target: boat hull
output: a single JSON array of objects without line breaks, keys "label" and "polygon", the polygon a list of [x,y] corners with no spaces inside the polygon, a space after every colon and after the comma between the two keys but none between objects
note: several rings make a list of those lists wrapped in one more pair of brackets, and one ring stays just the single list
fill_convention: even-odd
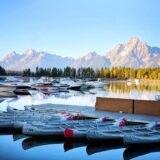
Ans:
[{"label": "boat hull", "polygon": [[142,145],[147,144],[153,144],[160,143],[160,135],[154,136],[149,135],[147,136],[143,135],[145,136],[141,135],[127,135],[129,136],[125,136],[123,139],[124,143],[128,145],[137,145],[144,144]]},{"label": "boat hull", "polygon": [[10,86],[4,85],[0,85],[0,92],[11,92],[15,90],[16,88],[16,86]]}]

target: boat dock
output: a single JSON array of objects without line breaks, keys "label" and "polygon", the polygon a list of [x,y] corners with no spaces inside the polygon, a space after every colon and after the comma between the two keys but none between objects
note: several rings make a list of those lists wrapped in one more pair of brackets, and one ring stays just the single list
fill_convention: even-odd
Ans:
[{"label": "boat dock", "polygon": [[87,110],[82,112],[83,115],[91,117],[108,117],[114,119],[119,119],[125,117],[128,121],[139,122],[149,123],[150,122],[158,122],[156,123],[160,124],[160,117],[156,116],[142,115],[138,115],[126,113],[111,112],[107,111],[100,111],[93,109],[95,108],[91,108]]},{"label": "boat dock", "polygon": [[40,104],[42,105],[37,105],[29,106],[27,107],[40,108],[52,108],[58,110],[70,111],[74,112],[78,112],[85,117],[95,118],[106,117],[113,119],[119,119],[125,117],[127,120],[135,122],[145,122],[143,123],[151,122],[155,122],[160,123],[160,116],[143,115],[141,114],[133,114],[120,112],[116,112],[100,110],[96,110],[94,106],[83,106],[73,105],[55,104]]},{"label": "boat dock", "polygon": [[[135,114],[135,109],[133,109],[134,104],[132,100],[124,100],[123,103],[115,108],[110,105],[112,104],[113,106],[122,101],[122,99],[112,100],[114,99],[105,99],[101,101],[101,98],[97,98],[96,102],[95,107],[85,106],[66,105],[60,104],[46,104],[36,105],[24,106],[24,110],[18,110],[13,108],[9,106],[7,108],[7,112],[0,112],[0,130],[6,128],[16,130],[20,130],[20,132],[26,136],[33,137],[39,137],[58,136],[63,137],[67,139],[79,139],[84,138],[90,141],[118,140],[119,139],[123,140],[125,144],[139,144],[144,143],[151,144],[160,143],[160,116],[147,115],[141,114]],[[109,103],[104,103],[104,100],[108,102]]]}]

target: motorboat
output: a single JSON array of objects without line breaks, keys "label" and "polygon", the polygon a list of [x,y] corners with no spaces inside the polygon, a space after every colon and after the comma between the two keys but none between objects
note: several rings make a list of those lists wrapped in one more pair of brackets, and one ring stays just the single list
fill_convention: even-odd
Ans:
[{"label": "motorboat", "polygon": [[12,92],[8,91],[1,91],[0,94],[0,98],[14,98],[18,96]]},{"label": "motorboat", "polygon": [[16,89],[17,86],[15,85],[10,84],[6,83],[1,83],[0,86],[0,92],[11,92]]},{"label": "motorboat", "polygon": [[51,83],[37,83],[33,85],[32,84],[31,88],[39,90],[37,89],[55,89],[59,88],[55,86]]},{"label": "motorboat", "polygon": [[30,95],[30,92],[26,89],[15,89],[13,92],[17,95]]},{"label": "motorboat", "polygon": [[106,86],[107,83],[106,82],[96,81],[89,81],[85,83],[89,85],[90,85],[96,88],[103,88],[105,84]]}]

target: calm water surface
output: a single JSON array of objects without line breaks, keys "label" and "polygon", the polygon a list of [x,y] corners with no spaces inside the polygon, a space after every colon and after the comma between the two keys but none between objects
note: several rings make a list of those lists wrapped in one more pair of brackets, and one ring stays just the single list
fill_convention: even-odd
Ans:
[{"label": "calm water surface", "polygon": [[[0,160],[45,160],[59,159],[72,160],[78,159],[83,160],[95,160],[99,159],[104,160],[110,160],[114,159],[121,160],[125,159],[144,160],[160,160],[160,146],[156,146],[151,149],[138,149],[138,151],[133,152],[129,152],[124,148],[120,146],[112,146],[110,142],[103,147],[99,147],[95,143],[92,147],[92,145],[80,142],[67,142],[64,140],[44,140],[39,141],[35,139],[28,139],[17,133],[5,132],[7,133],[0,133]],[[144,83],[140,85],[134,85],[128,86],[123,83],[115,83],[113,84],[105,85],[104,89],[94,89],[87,92],[81,92],[71,91],[68,93],[62,93],[54,95],[48,96],[38,93],[32,96],[22,96],[15,99],[8,99],[0,103],[0,110],[6,110],[6,106],[9,105],[22,110],[24,105],[37,104],[48,103],[61,104],[84,105],[93,107],[95,103],[97,96],[104,97],[117,97],[122,98],[145,99],[155,99],[155,95],[160,94],[160,83],[155,83],[147,84],[149,83]]]}]

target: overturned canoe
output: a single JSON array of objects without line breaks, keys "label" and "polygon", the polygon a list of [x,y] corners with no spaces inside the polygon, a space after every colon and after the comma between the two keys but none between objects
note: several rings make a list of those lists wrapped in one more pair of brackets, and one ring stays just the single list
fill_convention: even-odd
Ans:
[{"label": "overturned canoe", "polygon": [[[107,121],[109,122],[98,123],[92,120],[72,120],[74,121],[62,122],[64,121],[60,121],[49,123],[45,123],[44,121],[44,124],[38,126],[35,122],[35,124],[29,124],[23,125],[23,127],[22,132],[27,135],[32,136],[53,136],[64,135],[66,128],[71,128],[75,130],[81,131],[80,135],[78,132],[79,137],[85,136],[87,131],[94,128],[99,129],[106,128],[106,126],[109,126],[113,124],[113,122]],[[76,135],[77,137],[77,134]]]},{"label": "overturned canoe", "polygon": [[124,136],[123,140],[125,144],[129,145],[133,145],[146,144],[153,144],[160,143],[160,132],[156,132],[158,133],[154,133],[144,134],[146,133],[142,134],[138,135],[139,134],[135,135],[137,134],[133,135],[132,133],[132,135],[128,135]]},{"label": "overturned canoe", "polygon": [[44,126],[46,125],[40,126],[27,125],[29,124],[25,125],[24,124],[22,131],[23,134],[31,136],[63,136],[64,134],[64,130],[65,132],[66,127],[68,127],[68,126],[75,129],[81,129],[86,130],[86,128],[93,128],[92,126],[88,124],[82,125],[73,125],[75,124],[66,125],[64,124],[63,126],[61,125],[56,126],[52,125]]},{"label": "overturned canoe", "polygon": [[[127,132],[127,130],[131,132],[130,130],[134,128],[132,127],[136,127],[137,128],[142,126],[143,125],[137,126],[139,125],[133,126],[124,126],[126,125],[126,121],[123,117],[122,119],[118,120],[114,122],[113,121],[111,125],[99,126],[93,128],[79,129],[66,128],[66,130],[64,132],[64,136],[67,138],[86,138],[91,139],[92,137],[98,139],[107,139],[111,138],[112,135],[114,140],[116,138],[121,138],[122,138],[121,134],[119,134],[119,132],[122,130],[126,130]],[[111,134],[116,132],[118,132],[118,136],[118,137],[117,136],[117,135],[113,135]],[[106,134],[102,133],[105,132]]]},{"label": "overturned canoe", "polygon": [[7,128],[12,128],[13,126],[13,121],[8,120],[6,121],[0,121],[0,128],[4,128],[2,129]]},{"label": "overturned canoe", "polygon": [[60,127],[60,126],[48,128],[49,127],[45,128],[47,127],[38,127],[28,126],[24,126],[22,130],[22,133],[29,136],[63,136],[64,128]]},{"label": "overturned canoe", "polygon": [[113,121],[99,122],[98,122],[95,120],[66,120],[57,119],[47,118],[49,117],[44,118],[46,116],[42,117],[43,119],[42,118],[39,123],[39,119],[40,118],[33,117],[35,118],[27,119],[18,119],[18,117],[15,121],[14,119],[13,127],[16,129],[22,129],[25,125],[29,124],[34,127],[41,127],[50,126],[50,128],[58,126],[65,127],[65,128],[74,126],[78,126],[89,125],[97,128],[101,127],[105,127],[107,125],[112,125],[113,123]]},{"label": "overturned canoe", "polygon": [[114,121],[97,122],[97,121],[93,119],[81,120],[62,120],[59,118],[49,118],[51,117],[41,115],[37,116],[36,115],[32,117],[17,117],[14,119],[13,115],[12,118],[8,118],[5,120],[11,120],[13,123],[13,128],[16,129],[21,129],[24,127],[22,126],[29,125],[34,127],[38,127],[53,128],[59,126],[66,128],[74,126],[84,126],[89,125],[96,128],[103,127],[110,125],[112,125]]},{"label": "overturned canoe", "polygon": [[148,125],[143,125],[120,127],[119,128],[113,127],[111,129],[111,127],[105,130],[90,130],[87,134],[87,139],[92,141],[94,140],[98,141],[96,140],[100,140],[104,141],[102,140],[117,139],[123,139],[125,136],[130,135],[141,135],[148,134],[159,133],[160,131],[159,129],[155,127],[156,128],[151,127],[152,125],[150,124],[146,124]]}]

